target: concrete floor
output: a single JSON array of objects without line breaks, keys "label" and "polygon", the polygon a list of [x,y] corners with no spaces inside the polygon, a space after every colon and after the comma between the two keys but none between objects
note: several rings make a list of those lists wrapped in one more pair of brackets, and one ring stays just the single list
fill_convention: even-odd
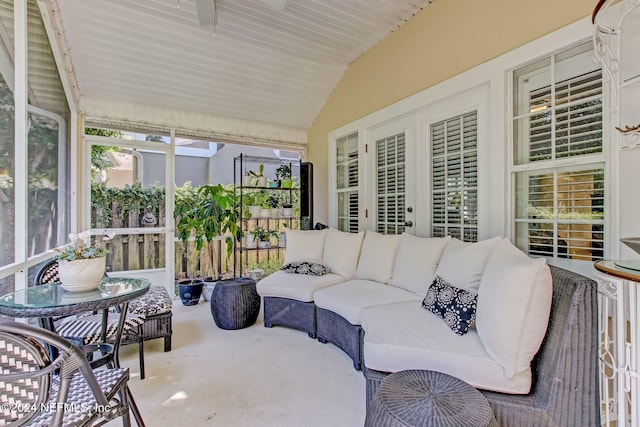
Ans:
[{"label": "concrete floor", "polygon": [[[121,364],[131,369],[130,387],[147,426],[302,426],[362,426],[365,418],[365,381],[362,373],[353,369],[351,361],[344,353],[332,344],[323,344],[309,338],[306,333],[282,327],[266,328],[262,325],[262,312],[255,325],[241,330],[221,330],[215,324],[211,316],[209,304],[202,301],[198,305],[185,307],[176,299],[173,310],[173,344],[171,352],[164,353],[162,339],[145,342],[146,379],[139,379],[137,346],[131,345],[121,348]],[[121,425],[118,420],[107,425]]]}]

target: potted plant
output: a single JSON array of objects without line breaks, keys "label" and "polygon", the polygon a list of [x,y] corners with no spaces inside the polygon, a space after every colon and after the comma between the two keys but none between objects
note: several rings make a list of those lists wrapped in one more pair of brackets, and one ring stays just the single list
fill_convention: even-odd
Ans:
[{"label": "potted plant", "polygon": [[267,180],[265,175],[264,174],[264,165],[260,163],[259,167],[259,171],[257,173],[253,171],[249,171],[251,175],[257,178],[257,186],[260,187],[266,187],[267,185]]},{"label": "potted plant", "polygon": [[178,282],[179,295],[183,305],[188,306],[197,305],[203,292],[203,288],[204,284],[203,280],[198,278],[192,279],[185,279]]},{"label": "potted plant", "polygon": [[252,233],[258,241],[258,247],[263,249],[271,247],[270,237],[274,236],[277,237],[277,233],[275,231],[266,229],[260,226],[259,226],[250,232]]},{"label": "potted plant", "polygon": [[292,175],[291,168],[289,164],[282,164],[276,169],[275,173],[276,177],[280,180],[282,188],[292,188]]},{"label": "potted plant", "polygon": [[255,191],[249,191],[244,193],[242,197],[243,211],[245,218],[255,218],[260,216],[260,212],[261,208],[259,200],[260,196],[260,193]]},{"label": "potted plant", "polygon": [[88,231],[84,231],[78,234],[68,234],[72,244],[56,249],[58,264],[58,270],[63,289],[70,291],[85,291],[97,288],[100,284],[106,269],[106,256],[108,252],[106,248],[106,242],[112,239],[116,233],[105,233],[94,240],[93,245],[91,242],[91,233]]},{"label": "potted plant", "polygon": [[275,193],[271,193],[267,198],[265,202],[266,206],[270,209],[270,213],[269,216],[272,217],[277,217],[279,213],[279,201],[278,197]]},{"label": "potted plant", "polygon": [[[182,241],[185,249],[190,238],[195,240],[196,254],[200,253],[206,241],[208,245],[212,245],[215,239],[224,235],[228,257],[233,253],[234,236],[242,234],[238,224],[239,212],[236,208],[237,204],[237,199],[233,191],[225,188],[221,185],[207,185],[199,188],[195,191],[195,198],[183,198],[176,194],[175,214],[176,218],[176,229],[178,236]],[[214,268],[214,274],[219,274],[219,265],[214,250],[210,250],[211,264]],[[192,305],[186,302],[183,298],[183,304]],[[195,294],[192,294],[191,299],[195,298]]]},{"label": "potted plant", "polygon": [[293,213],[293,208],[291,203],[283,203],[281,209],[281,216],[284,217],[291,217]]},{"label": "potted plant", "polygon": [[242,178],[242,184],[245,188],[246,187],[252,186],[252,176],[250,172],[245,170],[245,173],[243,177]]}]

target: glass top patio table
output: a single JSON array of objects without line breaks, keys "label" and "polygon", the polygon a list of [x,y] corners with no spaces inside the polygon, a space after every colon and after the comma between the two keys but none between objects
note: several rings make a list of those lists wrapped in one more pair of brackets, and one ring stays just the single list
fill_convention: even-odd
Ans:
[{"label": "glass top patio table", "polygon": [[[103,277],[101,283],[97,289],[91,291],[73,292],[64,290],[60,283],[39,285],[6,294],[0,297],[0,313],[14,317],[37,317],[47,319],[47,328],[55,332],[53,317],[64,316],[99,310],[103,310],[102,331],[102,342],[82,348],[95,347],[90,351],[98,351],[102,352],[102,357],[92,360],[91,367],[95,368],[110,362],[119,369],[119,349],[123,326],[129,300],[142,296],[148,291],[151,283],[148,279],[118,278]],[[106,342],[106,321],[108,309],[114,306],[120,306],[119,323],[113,345]],[[130,389],[126,386],[126,393],[129,398],[130,408],[139,427],[145,427],[144,421],[132,397]]]},{"label": "glass top patio table", "polygon": [[145,294],[149,289],[150,283],[149,279],[119,278],[111,278],[105,277],[97,289],[91,291],[73,292],[64,290],[60,283],[33,286],[26,289],[6,294],[0,297],[0,313],[14,317],[53,317],[70,315],[88,311],[100,310],[121,304]]}]

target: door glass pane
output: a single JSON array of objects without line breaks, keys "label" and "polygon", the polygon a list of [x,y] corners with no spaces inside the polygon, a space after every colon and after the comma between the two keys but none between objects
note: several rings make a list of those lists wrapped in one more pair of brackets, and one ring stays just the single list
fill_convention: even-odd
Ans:
[{"label": "door glass pane", "polygon": [[358,133],[353,133],[336,141],[336,188],[338,191],[337,210],[338,222],[338,229],[342,231],[357,232],[359,227],[358,222],[359,211],[358,198],[358,187],[359,183],[358,166]]},{"label": "door glass pane", "polygon": [[376,177],[376,191],[377,231],[386,234],[402,234],[405,229],[405,219],[406,189],[405,180],[406,176],[405,155],[405,134],[402,133],[376,141],[376,162],[377,166]]},{"label": "door glass pane", "polygon": [[477,186],[477,115],[475,111],[459,116],[453,117],[431,125],[432,163],[432,235],[438,237],[450,235],[466,241],[477,241],[477,215],[478,211]]}]

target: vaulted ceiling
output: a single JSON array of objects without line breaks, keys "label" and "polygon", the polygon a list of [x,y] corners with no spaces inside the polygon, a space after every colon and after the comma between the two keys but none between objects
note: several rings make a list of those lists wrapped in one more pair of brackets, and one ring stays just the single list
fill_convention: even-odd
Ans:
[{"label": "vaulted ceiling", "polygon": [[[199,22],[197,0],[46,0],[61,27],[61,34],[68,49],[70,67],[77,84],[80,103],[98,99],[168,108],[181,111],[202,113],[307,130],[350,63],[432,1],[428,0],[227,0],[215,0],[216,23],[212,26],[202,26]],[[285,3],[281,10],[276,3]]]}]

